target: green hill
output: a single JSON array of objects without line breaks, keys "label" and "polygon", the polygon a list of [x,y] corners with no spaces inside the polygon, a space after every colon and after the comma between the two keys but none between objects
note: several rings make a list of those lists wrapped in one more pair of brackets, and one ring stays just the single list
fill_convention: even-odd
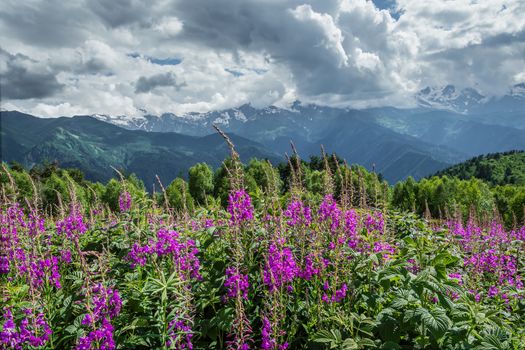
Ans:
[{"label": "green hill", "polygon": [[[150,188],[156,181],[155,176],[158,175],[164,183],[168,184],[180,174],[185,174],[190,167],[199,162],[205,162],[217,168],[230,152],[221,136],[217,134],[200,137],[190,136],[173,133],[158,133],[124,129],[86,116],[67,118],[43,119],[16,112],[0,112],[1,155],[2,161],[16,161],[28,167],[45,162],[57,161],[61,167],[74,167],[82,170],[88,179],[98,181],[106,181],[115,175],[111,167],[134,173]],[[253,158],[268,158],[275,164],[282,160],[279,156],[266,150],[262,145],[235,135],[230,135],[243,161]]]},{"label": "green hill", "polygon": [[443,170],[436,173],[435,176],[447,176],[456,177],[462,179],[479,178],[493,185],[503,185],[508,184],[525,185],[525,151],[509,151],[511,152],[487,154],[476,157]]}]

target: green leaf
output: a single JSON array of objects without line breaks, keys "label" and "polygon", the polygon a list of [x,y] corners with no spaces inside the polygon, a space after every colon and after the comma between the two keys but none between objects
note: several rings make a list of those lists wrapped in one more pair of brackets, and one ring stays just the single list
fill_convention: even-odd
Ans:
[{"label": "green leaf", "polygon": [[446,332],[450,326],[451,322],[444,311],[436,308],[436,309],[431,310],[421,307],[420,307],[415,310],[415,315],[418,316],[421,321],[424,325],[436,339],[441,338]]}]

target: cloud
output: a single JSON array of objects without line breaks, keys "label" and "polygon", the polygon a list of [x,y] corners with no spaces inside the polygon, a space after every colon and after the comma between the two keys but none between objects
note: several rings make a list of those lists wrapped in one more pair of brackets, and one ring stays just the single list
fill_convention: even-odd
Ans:
[{"label": "cloud", "polygon": [[[378,97],[400,90],[402,86],[391,76],[393,71],[397,71],[400,60],[407,58],[402,50],[408,44],[391,41],[397,39],[394,33],[394,21],[387,11],[379,11],[372,3],[364,1],[313,1],[307,5],[297,1],[275,2],[217,0],[217,6],[207,8],[205,0],[177,2],[176,10],[183,23],[180,39],[195,42],[199,42],[208,47],[230,51],[235,54],[244,51],[263,54],[273,67],[281,66],[290,71],[296,86],[295,90],[304,98],[311,99],[322,95],[331,94],[353,98],[367,98],[373,90]],[[400,50],[389,47],[402,44]]]},{"label": "cloud", "polygon": [[90,26],[96,26],[96,23],[92,23],[91,18],[87,12],[86,8],[81,2],[73,1],[48,0],[44,1],[27,1],[7,0],[0,3],[0,27],[5,34],[9,33],[8,37],[11,37],[29,45],[40,47],[58,47],[74,45],[83,39],[90,35]]},{"label": "cloud", "polygon": [[233,107],[249,102],[260,107],[270,104],[286,105],[295,100],[331,105],[360,107],[388,105],[412,106],[414,93],[428,85],[453,84],[461,87],[474,87],[487,96],[502,94],[512,85],[523,81],[525,74],[525,20],[520,14],[525,13],[525,3],[520,0],[426,0],[396,0],[215,0],[211,7],[208,0],[118,0],[114,1],[84,0],[64,2],[56,0],[0,1],[0,29],[3,33],[2,46],[5,51],[0,57],[2,105],[41,115],[86,113],[139,114],[145,109],[150,113],[204,111]]},{"label": "cloud", "polygon": [[181,84],[177,84],[175,75],[171,73],[165,73],[163,74],[158,74],[148,77],[143,77],[145,76],[140,77],[136,83],[135,92],[138,93],[146,93],[151,91],[158,87],[173,87],[178,90],[183,86],[185,86],[185,83]]},{"label": "cloud", "polygon": [[133,23],[144,19],[144,14],[148,12],[148,1],[138,0],[114,0],[110,1],[100,0],[91,0],[87,2],[87,6],[97,15],[98,15],[104,24],[110,27],[116,27]]},{"label": "cloud", "polygon": [[43,98],[52,96],[61,91],[64,85],[59,83],[54,73],[38,67],[36,62],[21,54],[13,55],[0,48],[0,59],[2,62],[0,71],[2,84],[0,92],[1,99],[11,99],[15,100],[22,99]]}]

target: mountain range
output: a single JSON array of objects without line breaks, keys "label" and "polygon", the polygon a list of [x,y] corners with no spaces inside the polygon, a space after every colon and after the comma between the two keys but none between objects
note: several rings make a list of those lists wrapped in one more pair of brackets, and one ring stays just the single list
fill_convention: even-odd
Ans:
[{"label": "mountain range", "polygon": [[[81,116],[44,119],[17,112],[0,112],[1,130],[1,149],[2,161],[16,161],[28,167],[47,161],[58,161],[62,168],[74,167],[83,170],[89,180],[106,181],[117,174],[110,167],[130,173],[134,173],[145,182],[146,186],[151,189],[157,174],[165,185],[169,184],[175,177],[186,173],[189,168],[199,162],[205,162],[216,168],[229,153],[229,149],[220,135],[214,134],[200,137],[171,133],[153,133],[142,131],[132,131],[103,122],[89,116]],[[267,158],[275,164],[281,161],[282,157],[265,149],[262,145],[235,135],[230,135],[243,161],[253,158]]]},{"label": "mountain range", "polygon": [[68,118],[41,119],[16,112],[2,112],[2,160],[16,160],[28,166],[46,160],[57,160],[64,166],[81,167],[92,179],[103,180],[110,176],[109,165],[136,173],[148,183],[152,183],[155,173],[169,181],[195,163],[204,161],[216,167],[227,154],[227,147],[211,126],[217,125],[232,137],[240,154],[246,159],[253,157],[268,158],[274,163],[284,160],[283,155],[290,152],[290,140],[303,158],[319,153],[321,144],[328,153],[336,153],[350,163],[359,163],[382,174],[391,183],[411,176],[418,178],[434,173],[451,165],[481,154],[525,149],[525,84],[517,84],[509,94],[499,98],[486,98],[473,89],[458,89],[451,85],[440,88],[426,88],[417,93],[418,107],[407,109],[389,107],[364,109],[336,108],[296,102],[288,108],[269,107],[256,108],[248,104],[226,110],[178,115],[168,113],[157,116],[148,114],[138,117],[97,115]]}]

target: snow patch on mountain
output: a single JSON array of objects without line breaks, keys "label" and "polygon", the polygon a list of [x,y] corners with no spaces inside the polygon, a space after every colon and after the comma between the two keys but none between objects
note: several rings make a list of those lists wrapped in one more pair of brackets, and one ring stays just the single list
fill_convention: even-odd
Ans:
[{"label": "snow patch on mountain", "polygon": [[469,88],[459,89],[452,85],[447,85],[443,87],[427,87],[419,91],[416,95],[416,99],[421,107],[431,108],[451,111],[464,114],[488,101],[488,99],[473,88]]}]

